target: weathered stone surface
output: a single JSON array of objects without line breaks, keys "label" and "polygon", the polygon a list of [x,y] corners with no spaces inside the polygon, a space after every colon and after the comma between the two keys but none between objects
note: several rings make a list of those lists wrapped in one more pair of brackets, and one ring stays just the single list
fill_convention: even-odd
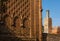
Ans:
[{"label": "weathered stone surface", "polygon": [[60,35],[58,34],[51,34],[43,33],[43,41],[60,41]]},{"label": "weathered stone surface", "polygon": [[[6,27],[2,28],[5,29],[6,28],[6,31],[8,30],[11,34],[14,35],[14,37],[19,37],[19,38],[33,38],[33,39],[35,38],[36,39],[36,41],[41,41],[42,40],[42,3],[41,4],[42,0],[4,0],[4,1],[0,0],[1,6],[3,9],[0,9],[0,13],[1,13],[1,19],[0,19],[1,21],[0,22],[2,21],[4,21],[4,23]],[[2,30],[1,31],[3,32]],[[5,8],[5,7],[7,7]],[[9,33],[7,32],[7,33]],[[5,31],[5,30],[4,30]],[[6,32],[5,32],[6,33]],[[7,35],[7,34],[6,34]],[[9,37],[9,36],[8,36]],[[28,41],[28,40],[27,41]]]}]

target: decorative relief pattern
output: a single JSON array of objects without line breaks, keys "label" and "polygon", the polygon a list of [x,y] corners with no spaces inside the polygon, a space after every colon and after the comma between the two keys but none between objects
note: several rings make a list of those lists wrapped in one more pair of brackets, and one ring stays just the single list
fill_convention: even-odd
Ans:
[{"label": "decorative relief pattern", "polygon": [[[4,18],[5,24],[8,28],[14,30],[13,32],[20,36],[28,36],[29,38],[30,34],[30,30],[29,26],[30,28],[29,23],[30,19],[29,21],[30,13],[30,9],[29,11],[30,7],[30,1],[28,0],[7,0],[3,1],[1,0],[0,4],[1,2],[0,6],[1,4],[0,10],[1,8],[0,12],[2,16],[0,17],[2,20]],[[2,18],[3,15],[4,17]],[[3,9],[2,10],[2,8],[3,8]],[[22,24],[22,25],[21,26],[21,24]],[[17,33],[18,32],[20,33]]]}]

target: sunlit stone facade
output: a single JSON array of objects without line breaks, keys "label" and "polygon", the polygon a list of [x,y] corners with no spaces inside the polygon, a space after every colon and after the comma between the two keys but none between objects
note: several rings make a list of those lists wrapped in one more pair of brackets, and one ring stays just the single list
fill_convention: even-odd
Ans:
[{"label": "sunlit stone facade", "polygon": [[[3,1],[1,0],[1,1],[3,4],[4,11],[3,14],[0,14],[3,16],[6,27],[8,27],[8,29],[10,29],[11,33],[12,31],[14,35],[15,33],[16,37],[27,38],[34,38],[40,41],[42,40],[42,1],[40,0],[9,0]],[[1,16],[0,19],[2,20]],[[2,12],[1,11],[1,13],[2,13]]]}]

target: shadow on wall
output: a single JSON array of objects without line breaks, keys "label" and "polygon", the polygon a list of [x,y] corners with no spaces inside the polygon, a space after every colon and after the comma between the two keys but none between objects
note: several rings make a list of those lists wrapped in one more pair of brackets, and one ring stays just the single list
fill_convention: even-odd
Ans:
[{"label": "shadow on wall", "polygon": [[2,14],[6,12],[7,8],[5,2],[9,0],[0,0],[0,14]]},{"label": "shadow on wall", "polygon": [[12,33],[14,32],[9,29],[7,29],[9,28],[4,25],[6,24],[1,24],[0,22],[0,41],[6,41],[4,40],[9,41],[21,41],[21,38],[19,38],[15,37],[14,33]]},{"label": "shadow on wall", "polygon": [[43,37],[42,41],[47,41],[47,33],[43,33],[43,36],[42,39]]},{"label": "shadow on wall", "polygon": [[[6,41],[4,40],[9,41],[21,41],[21,39],[16,37],[15,36],[13,32],[14,31],[12,31],[6,26],[5,19],[4,19],[6,11],[7,11],[7,7],[5,3],[6,2],[9,0],[0,0],[0,16],[1,14],[0,19],[1,19],[0,22],[0,41]],[[7,17],[7,16],[6,15],[6,17]],[[13,37],[12,38],[12,36],[13,36]]]}]

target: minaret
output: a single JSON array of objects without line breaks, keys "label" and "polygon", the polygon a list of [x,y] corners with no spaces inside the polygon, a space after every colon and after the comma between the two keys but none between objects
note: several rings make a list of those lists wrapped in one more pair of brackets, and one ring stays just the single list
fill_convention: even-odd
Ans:
[{"label": "minaret", "polygon": [[46,16],[44,22],[44,33],[51,33],[52,27],[52,20],[49,15],[49,10],[46,10]]},{"label": "minaret", "polygon": [[46,17],[49,18],[49,10],[46,10]]}]

